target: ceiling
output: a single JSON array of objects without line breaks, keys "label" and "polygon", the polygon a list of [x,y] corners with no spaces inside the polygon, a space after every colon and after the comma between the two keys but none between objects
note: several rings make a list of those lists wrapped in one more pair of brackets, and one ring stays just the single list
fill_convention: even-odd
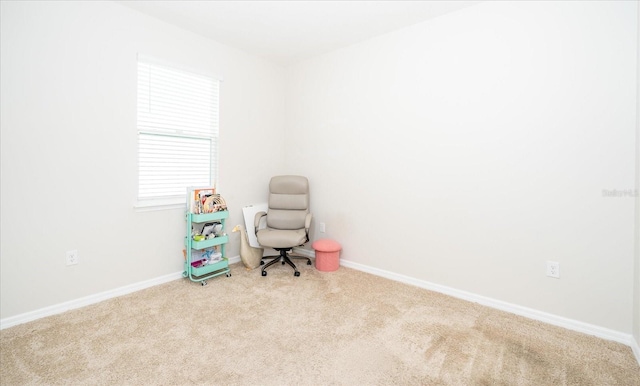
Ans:
[{"label": "ceiling", "polygon": [[359,42],[369,38],[473,5],[480,1],[302,1],[220,1],[208,0],[156,1],[124,0],[119,3],[169,23],[212,39],[220,43],[240,49],[257,56],[285,65]]}]

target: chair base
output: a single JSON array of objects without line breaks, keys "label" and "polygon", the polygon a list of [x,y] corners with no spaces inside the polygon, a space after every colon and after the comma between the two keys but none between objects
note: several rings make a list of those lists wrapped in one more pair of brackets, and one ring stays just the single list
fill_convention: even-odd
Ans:
[{"label": "chair base", "polygon": [[[273,256],[265,256],[261,259],[273,259],[262,267],[261,273],[263,277],[268,275],[266,269],[271,266],[280,261],[283,265],[286,263],[294,269],[294,276],[300,276],[300,272],[298,271],[296,266],[291,259],[307,259],[307,266],[312,264],[310,259],[306,257],[300,256],[293,256],[288,254],[287,252],[292,250],[292,248],[273,248],[281,254]],[[264,264],[262,260],[260,264]]]}]

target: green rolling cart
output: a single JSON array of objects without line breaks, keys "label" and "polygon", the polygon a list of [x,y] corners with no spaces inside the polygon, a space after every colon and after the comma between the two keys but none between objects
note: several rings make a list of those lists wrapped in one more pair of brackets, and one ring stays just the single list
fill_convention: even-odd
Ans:
[{"label": "green rolling cart", "polygon": [[[229,239],[228,235],[224,232],[226,228],[226,220],[229,216],[229,211],[220,211],[212,213],[200,214],[187,213],[186,218],[185,257],[183,277],[188,278],[192,281],[196,282],[200,282],[202,286],[206,285],[208,279],[221,275],[226,274],[227,278],[231,276],[229,266],[228,259],[225,252],[225,246]],[[202,251],[216,247],[218,245],[223,259],[219,261],[196,267],[192,265],[194,251]],[[214,223],[219,221],[222,226],[221,234],[213,238],[197,241],[192,238],[192,229],[204,226],[207,223]]]}]

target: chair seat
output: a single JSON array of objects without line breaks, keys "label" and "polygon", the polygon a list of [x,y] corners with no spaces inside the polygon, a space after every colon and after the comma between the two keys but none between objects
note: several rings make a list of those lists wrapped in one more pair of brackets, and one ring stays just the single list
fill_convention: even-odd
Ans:
[{"label": "chair seat", "polygon": [[258,243],[262,246],[272,248],[290,248],[293,246],[303,245],[306,241],[306,234],[305,229],[295,230],[281,230],[270,228],[266,228],[258,231],[257,236]]}]

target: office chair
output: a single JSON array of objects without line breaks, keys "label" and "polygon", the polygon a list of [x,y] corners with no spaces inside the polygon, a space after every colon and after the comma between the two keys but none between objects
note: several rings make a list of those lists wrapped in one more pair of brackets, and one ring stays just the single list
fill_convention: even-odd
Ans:
[{"label": "office chair", "polygon": [[[266,269],[279,261],[290,266],[294,269],[294,276],[301,276],[291,259],[307,259],[307,265],[311,265],[311,261],[308,257],[290,255],[288,252],[294,247],[302,246],[309,241],[309,231],[312,215],[309,211],[309,189],[307,177],[286,175],[272,177],[269,186],[268,211],[255,213],[254,224],[258,243],[263,247],[275,249],[280,255],[262,257],[265,259],[273,259],[262,267],[262,276],[267,276]],[[260,221],[266,216],[266,228],[259,229]]]}]

